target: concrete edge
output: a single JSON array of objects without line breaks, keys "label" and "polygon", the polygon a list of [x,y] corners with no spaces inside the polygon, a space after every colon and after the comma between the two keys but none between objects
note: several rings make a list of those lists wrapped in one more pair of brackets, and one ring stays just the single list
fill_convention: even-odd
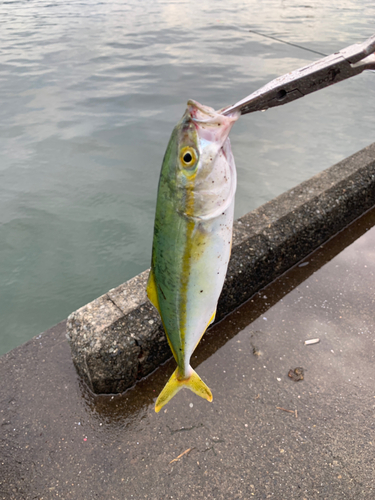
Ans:
[{"label": "concrete edge", "polygon": [[[224,287],[218,304],[217,321],[238,307],[255,293],[299,261],[375,204],[375,147],[374,143],[242,217],[235,222],[232,254]],[[139,379],[147,375],[171,356],[158,313],[148,301],[145,290],[148,274],[147,270],[72,313],[67,319],[67,334],[70,344],[73,360],[78,372],[94,393],[119,393],[132,386]]]}]

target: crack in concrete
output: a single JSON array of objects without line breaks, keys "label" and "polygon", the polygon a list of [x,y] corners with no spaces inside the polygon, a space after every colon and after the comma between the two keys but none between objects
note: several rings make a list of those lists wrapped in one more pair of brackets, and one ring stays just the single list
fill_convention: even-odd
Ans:
[{"label": "crack in concrete", "polygon": [[168,428],[171,434],[172,435],[176,433],[188,431],[190,431],[196,428],[204,427],[204,424],[202,423],[195,425],[191,427],[186,427],[188,428],[183,427],[179,429],[174,430],[172,429],[167,425]]},{"label": "crack in concrete", "polygon": [[107,294],[105,294],[105,296],[116,308],[117,309],[119,310],[122,315],[123,317],[124,315],[124,314],[122,310],[111,297]]}]

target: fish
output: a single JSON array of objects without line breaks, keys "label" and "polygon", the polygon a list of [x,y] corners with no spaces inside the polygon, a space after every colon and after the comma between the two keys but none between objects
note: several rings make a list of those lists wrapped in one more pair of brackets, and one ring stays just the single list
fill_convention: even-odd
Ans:
[{"label": "fish", "polygon": [[189,99],[185,113],[174,129],[167,147],[162,165],[158,188],[152,250],[151,267],[147,285],[147,297],[159,312],[170,348],[177,363],[177,367],[158,397],[154,406],[157,413],[182,387],[187,387],[196,394],[211,402],[213,398],[211,391],[190,365],[191,356],[208,327],[215,319],[217,304],[222,290],[231,252],[234,205],[236,186],[236,169],[228,135],[240,112],[225,116],[208,106]]}]

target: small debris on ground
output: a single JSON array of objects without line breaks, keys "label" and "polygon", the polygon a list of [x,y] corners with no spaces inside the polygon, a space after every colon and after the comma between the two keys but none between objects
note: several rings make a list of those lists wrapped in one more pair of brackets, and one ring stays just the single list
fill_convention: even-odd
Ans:
[{"label": "small debris on ground", "polygon": [[311,339],[305,340],[304,344],[307,345],[311,345],[316,344],[320,342],[320,339],[318,338],[313,338],[315,339]]},{"label": "small debris on ground", "polygon": [[296,382],[302,380],[304,380],[304,371],[303,367],[296,367],[294,370],[292,369],[289,370],[288,375],[292,380]]},{"label": "small debris on ground", "polygon": [[260,350],[253,344],[251,343],[252,348],[252,352],[254,356],[259,357],[261,354]]},{"label": "small debris on ground", "polygon": [[173,463],[173,462],[177,461],[184,455],[188,453],[193,449],[191,448],[189,448],[186,450],[177,457],[169,462],[169,464]]},{"label": "small debris on ground", "polygon": [[294,414],[295,418],[299,418],[298,417],[297,409],[293,410],[289,410],[281,407],[276,407],[276,409],[281,410],[285,412],[292,413]]}]

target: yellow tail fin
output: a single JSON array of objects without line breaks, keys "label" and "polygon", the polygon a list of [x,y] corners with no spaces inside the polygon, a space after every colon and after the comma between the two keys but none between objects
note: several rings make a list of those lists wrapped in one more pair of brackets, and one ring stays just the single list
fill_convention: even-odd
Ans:
[{"label": "yellow tail fin", "polygon": [[168,403],[177,392],[184,387],[188,388],[196,394],[205,399],[211,402],[213,398],[210,390],[207,386],[193,369],[191,369],[191,375],[186,379],[178,379],[178,367],[174,372],[158,397],[155,406],[155,411],[159,412],[164,405]]}]

